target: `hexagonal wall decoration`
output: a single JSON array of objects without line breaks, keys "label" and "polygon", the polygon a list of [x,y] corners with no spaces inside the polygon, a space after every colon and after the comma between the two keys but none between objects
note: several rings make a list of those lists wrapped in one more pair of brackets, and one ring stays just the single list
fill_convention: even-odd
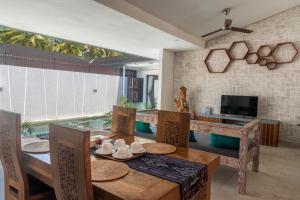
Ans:
[{"label": "hexagonal wall decoration", "polygon": [[269,62],[267,65],[268,70],[273,70],[277,68],[277,63],[275,62]]},{"label": "hexagonal wall decoration", "polygon": [[209,73],[223,73],[227,71],[231,60],[228,54],[227,49],[223,48],[219,48],[221,49],[211,49],[208,54],[204,61]]},{"label": "hexagonal wall decoration", "polygon": [[248,64],[257,64],[260,66],[267,66],[268,70],[272,70],[277,69],[279,63],[280,64],[291,63],[296,57],[299,53],[294,43],[290,42],[280,43],[275,46],[273,50],[271,45],[262,45],[258,48],[257,52],[249,52],[249,47],[245,41],[237,41],[232,43],[232,44],[228,50],[224,48],[211,49],[208,54],[204,61],[209,73],[223,73],[227,71],[232,61],[237,60],[243,60],[245,59]]},{"label": "hexagonal wall decoration", "polygon": [[291,63],[294,60],[298,53],[298,51],[295,46],[292,42],[288,42],[284,43],[281,43],[277,44],[273,51],[272,50],[272,55],[274,58],[277,64]]},{"label": "hexagonal wall decoration", "polygon": [[258,63],[260,66],[266,66],[269,64],[267,63],[275,62],[275,59],[271,56],[267,56],[269,57],[263,57],[259,58]]},{"label": "hexagonal wall decoration", "polygon": [[246,42],[244,41],[235,41],[237,42],[233,42],[228,52],[229,56],[230,56],[231,60],[244,60],[246,56],[249,51],[249,49]]},{"label": "hexagonal wall decoration", "polygon": [[270,56],[270,55],[272,52],[272,50],[270,46],[268,45],[263,45],[259,47],[257,51],[257,55],[260,57],[266,57]]},{"label": "hexagonal wall decoration", "polygon": [[248,64],[256,64],[258,62],[259,58],[256,52],[252,52],[247,54],[245,59]]}]

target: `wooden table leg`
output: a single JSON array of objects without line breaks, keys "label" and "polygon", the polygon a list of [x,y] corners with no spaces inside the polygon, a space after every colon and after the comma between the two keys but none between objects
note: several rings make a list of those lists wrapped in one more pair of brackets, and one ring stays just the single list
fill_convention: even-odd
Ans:
[{"label": "wooden table leg", "polygon": [[206,194],[205,198],[206,200],[210,200],[211,186],[211,177],[208,177],[208,180],[206,188]]}]

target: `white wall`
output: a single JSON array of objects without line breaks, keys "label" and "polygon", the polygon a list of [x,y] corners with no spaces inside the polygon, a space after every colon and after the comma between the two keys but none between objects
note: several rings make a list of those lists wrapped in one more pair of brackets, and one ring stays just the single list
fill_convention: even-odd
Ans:
[{"label": "white wall", "polygon": [[[211,48],[229,48],[233,42],[244,40],[248,43],[251,52],[256,52],[260,45],[272,45],[273,49],[277,43],[292,41],[300,51],[300,5],[287,11],[275,15],[253,24],[246,27],[254,32],[250,34],[243,34],[236,32],[232,32],[224,36],[213,39],[208,42],[208,49],[193,51],[176,53],[174,65],[174,97],[178,96],[179,87],[184,84],[188,89],[187,93],[190,97],[189,103],[192,110],[199,114],[206,107],[212,107],[215,114],[220,113],[220,107],[221,95],[239,95],[258,96],[258,117],[278,120],[281,122],[280,127],[280,139],[287,141],[300,143],[300,126],[296,125],[300,123],[300,90],[300,59],[299,54],[291,64],[278,65],[278,69],[270,71],[265,67],[261,67],[258,64],[250,65],[244,60],[233,61],[228,69],[227,73],[215,74],[210,74],[205,65],[204,61]],[[280,53],[283,57],[287,57],[293,52],[288,48],[281,48]],[[224,62],[227,58],[220,56],[218,62]],[[235,52],[240,53],[242,49],[237,48]]]},{"label": "white wall", "polygon": [[161,51],[160,64],[161,64],[160,69],[159,79],[160,83],[160,88],[159,97],[160,101],[158,102],[158,106],[160,109],[167,110],[172,110],[173,108],[173,81],[174,61],[174,54],[173,52],[169,50],[164,49]]},{"label": "white wall", "polygon": [[[0,109],[12,111],[22,114],[22,120],[44,120],[64,118],[93,115],[100,115],[112,110],[112,106],[117,103],[120,81],[120,77],[106,75],[61,71],[42,69],[0,65],[0,87],[4,88],[0,94]],[[95,88],[97,92],[92,92]]]}]

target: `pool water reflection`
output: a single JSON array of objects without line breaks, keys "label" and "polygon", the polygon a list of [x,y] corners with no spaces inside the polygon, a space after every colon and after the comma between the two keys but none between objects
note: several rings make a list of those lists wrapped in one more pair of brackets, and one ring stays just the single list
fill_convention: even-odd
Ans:
[{"label": "pool water reflection", "polygon": [[[102,116],[98,116],[100,117],[85,118],[81,118],[69,119],[65,120],[53,121],[53,122],[66,125],[77,126],[75,127],[91,130],[99,130],[104,128],[104,124],[105,122]],[[48,136],[49,130],[49,123],[51,123],[51,121],[47,121],[49,122],[33,123],[30,127],[31,132],[30,135],[32,136],[36,136],[41,138],[46,137]],[[23,135],[28,135],[28,132],[22,131]]]}]

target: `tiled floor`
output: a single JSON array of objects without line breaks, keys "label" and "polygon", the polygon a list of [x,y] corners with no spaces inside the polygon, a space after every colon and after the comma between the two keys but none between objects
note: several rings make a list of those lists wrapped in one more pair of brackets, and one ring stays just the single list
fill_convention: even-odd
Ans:
[{"label": "tiled floor", "polygon": [[[219,168],[213,178],[212,187],[212,200],[300,200],[300,148],[292,147],[287,148],[285,144],[281,146],[276,148],[263,146],[261,149],[261,164],[259,173],[253,173],[249,168],[247,191],[247,195],[243,196],[237,194],[237,174],[236,170],[226,167]],[[2,169],[0,169],[0,200],[4,200],[3,193],[3,178]]]},{"label": "tiled floor", "polygon": [[[288,145],[282,145],[278,148],[262,146],[261,150],[260,169],[259,173],[254,173],[249,168],[248,172],[247,195],[243,196],[237,194],[237,172],[233,169],[226,167],[219,168],[213,178],[212,187],[212,199],[215,200],[300,200],[300,147],[285,147]],[[250,163],[248,167],[252,167]]]}]

